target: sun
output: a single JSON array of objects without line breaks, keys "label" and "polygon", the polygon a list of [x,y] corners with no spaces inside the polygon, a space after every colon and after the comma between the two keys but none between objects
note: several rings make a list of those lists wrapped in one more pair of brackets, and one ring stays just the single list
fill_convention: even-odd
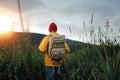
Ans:
[{"label": "sun", "polygon": [[9,16],[6,16],[0,15],[0,33],[3,33],[11,31],[12,20],[11,19]]}]

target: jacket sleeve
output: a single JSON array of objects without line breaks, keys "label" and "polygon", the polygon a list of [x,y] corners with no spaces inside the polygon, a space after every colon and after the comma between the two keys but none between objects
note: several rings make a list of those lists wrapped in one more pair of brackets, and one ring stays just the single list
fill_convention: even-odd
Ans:
[{"label": "jacket sleeve", "polygon": [[69,47],[67,43],[65,43],[65,49],[66,53],[70,53],[70,51]]},{"label": "jacket sleeve", "polygon": [[39,46],[39,50],[42,52],[48,51],[47,50],[48,45],[48,41],[47,37],[44,37]]}]

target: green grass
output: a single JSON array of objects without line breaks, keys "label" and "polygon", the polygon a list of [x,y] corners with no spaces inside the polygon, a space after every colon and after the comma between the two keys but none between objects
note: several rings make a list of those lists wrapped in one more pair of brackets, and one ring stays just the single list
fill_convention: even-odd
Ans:
[{"label": "green grass", "polygon": [[44,79],[43,75],[44,75],[43,57],[43,56],[38,50],[38,48],[31,46],[30,41],[29,35],[26,35],[26,33],[22,41],[17,43],[16,45],[8,45],[7,46],[8,42],[0,42],[0,44],[4,44],[5,46],[2,48],[0,48],[0,80],[32,80],[36,77],[38,77]]},{"label": "green grass", "polygon": [[[66,70],[65,75],[67,78],[67,80],[119,80],[120,72],[120,46],[105,46],[105,50],[103,44],[102,46],[88,46],[87,48],[80,50],[75,53],[70,55],[69,58],[65,59],[64,66],[65,64],[65,68]],[[113,53],[114,52],[116,53]]]},{"label": "green grass", "polygon": [[[77,51],[66,56],[64,60],[64,65],[65,69],[64,72],[65,80],[119,80],[120,72],[120,46],[118,45],[109,45],[104,44],[100,45],[90,45]],[[38,77],[42,80],[45,80],[44,63],[43,57],[45,56],[43,54],[39,52],[38,48],[36,47],[31,46],[30,41],[28,36],[28,39],[24,40],[16,45],[17,46],[13,46],[7,47],[8,46],[10,46],[6,44],[6,47],[7,48],[1,48],[0,51],[0,80],[32,80]],[[25,44],[27,45],[24,45]]]}]

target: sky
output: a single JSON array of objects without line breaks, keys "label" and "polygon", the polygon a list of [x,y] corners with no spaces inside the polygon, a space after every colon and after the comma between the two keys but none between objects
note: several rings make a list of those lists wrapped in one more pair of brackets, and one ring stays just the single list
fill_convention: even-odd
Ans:
[{"label": "sky", "polygon": [[[99,26],[100,26],[104,29],[106,25],[106,20],[108,19],[110,23],[110,28],[119,34],[116,35],[120,35],[120,11],[119,7],[120,0],[20,0],[21,7],[22,13],[23,23],[24,21],[24,27],[29,26],[29,31],[32,32],[36,33],[49,34],[48,28],[50,23],[53,22],[54,22],[57,24],[58,28],[58,33],[61,34],[65,34],[67,38],[80,41],[84,41],[85,34],[89,34],[92,26],[93,27],[94,25],[94,29],[97,33]],[[21,31],[20,19],[19,14],[17,2],[17,0],[0,0],[0,15],[2,15],[9,16],[11,19],[11,25],[13,21],[14,23],[14,31]],[[91,23],[91,17],[93,13],[93,17],[92,24]],[[83,22],[84,20],[84,24]],[[85,28],[84,26],[85,24]],[[71,32],[70,30],[71,28]]]}]

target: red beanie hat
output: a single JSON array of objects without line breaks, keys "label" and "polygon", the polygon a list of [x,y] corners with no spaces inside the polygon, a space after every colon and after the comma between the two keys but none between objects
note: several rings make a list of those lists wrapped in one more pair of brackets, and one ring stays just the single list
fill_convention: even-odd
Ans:
[{"label": "red beanie hat", "polygon": [[56,33],[57,29],[57,25],[55,23],[51,23],[49,26],[49,30],[50,32],[55,31]]}]

